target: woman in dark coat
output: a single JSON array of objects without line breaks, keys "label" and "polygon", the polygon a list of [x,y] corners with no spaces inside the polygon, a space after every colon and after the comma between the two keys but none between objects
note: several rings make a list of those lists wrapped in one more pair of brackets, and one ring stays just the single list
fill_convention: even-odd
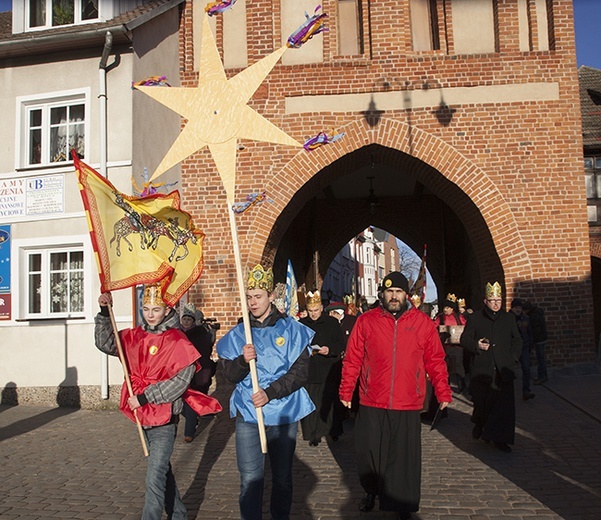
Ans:
[{"label": "woman in dark coat", "polygon": [[338,388],[340,381],[339,365],[344,347],[344,338],[337,320],[324,312],[319,292],[307,293],[307,310],[309,314],[306,318],[302,318],[300,322],[315,331],[312,348],[313,352],[310,359],[308,381],[305,387],[317,409],[301,420],[303,439],[308,440],[311,446],[317,446],[323,436],[330,435],[335,441],[342,432],[342,425],[341,414],[333,412],[338,405]]},{"label": "woman in dark coat", "polygon": [[500,285],[496,282],[492,286],[489,282],[486,287],[485,308],[472,314],[466,325],[460,341],[461,345],[473,354],[470,365],[470,390],[474,405],[472,420],[474,424],[473,437],[493,442],[498,449],[505,452],[511,452],[509,445],[514,443],[515,431],[515,411],[514,388],[515,371],[522,348],[522,341],[514,317],[501,309],[503,301]]}]

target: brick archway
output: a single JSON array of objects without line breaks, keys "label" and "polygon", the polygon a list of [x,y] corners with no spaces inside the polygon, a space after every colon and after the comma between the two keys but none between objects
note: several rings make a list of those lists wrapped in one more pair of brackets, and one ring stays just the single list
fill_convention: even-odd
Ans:
[{"label": "brick archway", "polygon": [[[445,179],[458,187],[464,195],[463,200],[449,201],[470,234],[477,237],[482,230],[472,226],[473,212],[465,201],[466,196],[480,214],[490,234],[503,267],[506,286],[512,289],[519,282],[533,278],[528,252],[521,237],[514,215],[502,194],[488,174],[444,141],[424,131],[395,120],[383,119],[375,129],[371,129],[364,121],[353,122],[338,130],[345,132],[345,137],[334,146],[326,146],[310,153],[301,150],[285,167],[270,178],[266,188],[269,193],[277,193],[278,197],[274,204],[265,207],[263,217],[274,224],[285,210],[288,215],[297,213],[308,201],[309,195],[304,197],[295,196],[305,184],[336,160],[366,145],[376,144],[399,151],[416,158],[440,173],[440,183],[428,179],[430,189],[436,193],[446,189],[443,183]],[[275,251],[267,246],[271,230],[265,227],[265,220],[250,223],[249,235],[254,239],[247,250],[249,263],[260,262],[273,263]],[[479,249],[479,240],[474,240],[474,249],[479,262],[485,265],[490,254],[489,250]],[[271,243],[278,242],[278,237],[271,236]]]},{"label": "brick archway", "polygon": [[590,248],[590,253],[592,257],[595,257],[601,259],[601,242],[599,243],[591,243]]}]

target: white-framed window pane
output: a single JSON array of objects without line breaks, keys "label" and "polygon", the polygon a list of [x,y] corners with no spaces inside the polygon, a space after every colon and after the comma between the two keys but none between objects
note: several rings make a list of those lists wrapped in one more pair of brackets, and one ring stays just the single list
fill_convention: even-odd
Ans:
[{"label": "white-framed window pane", "polygon": [[596,157],[595,160],[595,169],[601,169],[601,157]]},{"label": "white-framed window pane", "polygon": [[584,165],[585,169],[593,169],[594,163],[594,158],[592,157],[584,157]]},{"label": "white-framed window pane", "polygon": [[66,249],[62,248],[58,250],[48,249],[28,253],[27,261],[28,277],[28,297],[27,308],[29,316],[50,317],[59,315],[68,316],[84,313],[84,253],[82,248]]},{"label": "white-framed window pane", "polygon": [[81,0],[81,20],[90,20],[99,18],[98,4],[98,0]]},{"label": "white-framed window pane", "polygon": [[37,313],[41,312],[41,280],[42,258],[42,254],[36,253],[38,254],[30,254],[28,260],[28,298],[29,304],[28,309],[29,313]]},{"label": "white-framed window pane", "polygon": [[86,142],[85,105],[81,96],[68,96],[79,98],[72,101],[50,101],[46,103],[40,102],[24,107],[26,125],[24,137],[26,149],[23,157],[24,166],[45,165],[67,162],[71,160],[70,150],[75,149],[80,159],[85,159]]},{"label": "white-framed window pane", "polygon": [[29,0],[29,26],[33,28],[34,27],[42,27],[46,25],[46,0]]},{"label": "white-framed window pane", "polygon": [[74,0],[52,0],[52,26],[55,26],[73,24],[75,21],[75,11]]}]

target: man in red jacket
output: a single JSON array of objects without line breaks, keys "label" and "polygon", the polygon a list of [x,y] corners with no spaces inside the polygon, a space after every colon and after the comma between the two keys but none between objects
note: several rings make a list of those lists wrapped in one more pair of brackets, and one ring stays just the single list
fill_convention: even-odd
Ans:
[{"label": "man in red jacket", "polygon": [[421,481],[421,428],[420,413],[423,408],[426,391],[426,374],[429,376],[441,408],[445,408],[452,401],[444,352],[435,326],[429,317],[407,303],[408,281],[400,272],[392,272],[383,279],[381,306],[359,316],[348,341],[339,394],[343,406],[350,407],[354,388],[358,379],[360,404],[355,423],[355,445],[360,482],[366,493],[360,504],[360,511],[371,511],[375,504],[375,497],[379,496],[380,511],[397,511],[400,519],[409,519],[411,513],[419,509]]}]

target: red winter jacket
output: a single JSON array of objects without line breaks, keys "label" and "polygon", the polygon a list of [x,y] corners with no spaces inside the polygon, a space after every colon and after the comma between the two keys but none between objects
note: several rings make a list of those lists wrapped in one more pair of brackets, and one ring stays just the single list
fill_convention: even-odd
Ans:
[{"label": "red winter jacket", "polygon": [[452,393],[448,383],[448,376],[445,355],[435,325],[426,314],[414,308],[405,311],[397,321],[391,313],[380,307],[359,316],[348,341],[345,357],[343,361],[342,380],[339,393],[341,400],[350,402],[358,377],[360,404],[372,407],[394,410],[422,410],[426,393],[426,372],[430,377],[438,402],[452,402]]}]

